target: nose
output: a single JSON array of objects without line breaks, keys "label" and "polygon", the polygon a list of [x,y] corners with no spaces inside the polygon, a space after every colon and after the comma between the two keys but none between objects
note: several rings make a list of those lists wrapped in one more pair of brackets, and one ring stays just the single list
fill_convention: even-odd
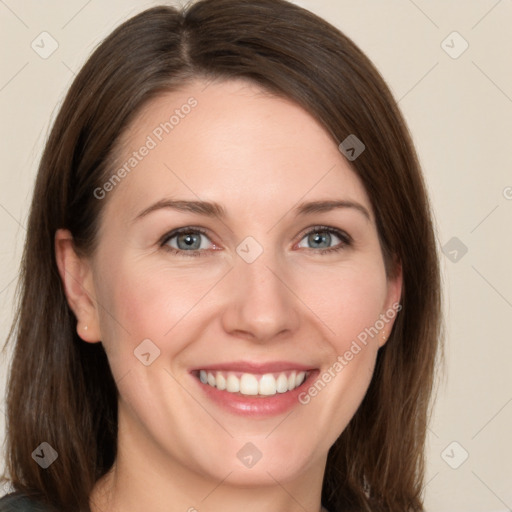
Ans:
[{"label": "nose", "polygon": [[269,341],[279,336],[284,337],[294,332],[298,327],[300,318],[298,309],[300,302],[293,292],[290,273],[271,251],[265,250],[255,261],[249,263],[240,257],[236,257],[234,267],[227,277],[224,291],[228,297],[222,315],[223,328],[231,335],[262,343]]}]

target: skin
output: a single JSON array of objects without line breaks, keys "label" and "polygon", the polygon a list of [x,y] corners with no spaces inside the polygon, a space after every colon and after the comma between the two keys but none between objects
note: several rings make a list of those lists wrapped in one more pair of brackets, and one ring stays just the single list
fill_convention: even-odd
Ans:
[{"label": "skin", "polygon": [[[386,276],[373,210],[363,185],[324,128],[297,104],[272,96],[255,85],[241,80],[208,84],[199,81],[151,101],[124,135],[119,156],[120,166],[144,143],[155,128],[193,95],[198,105],[105,197],[97,250],[90,258],[76,256],[69,231],[56,232],[56,257],[69,303],[77,318],[77,331],[85,343],[103,342],[120,394],[118,456],[113,469],[98,482],[91,496],[92,511],[210,511],[319,511],[322,482],[328,450],[347,425],[363,399],[372,377],[377,352],[392,328],[392,320],[306,405],[295,405],[293,412],[267,418],[245,418],[227,411],[206,399],[190,374],[189,369],[226,361],[292,361],[327,371],[361,333],[400,300],[401,271],[392,280]],[[163,207],[135,221],[139,213],[163,198],[216,201],[228,212],[225,220]],[[202,227],[208,236],[198,234],[204,256],[188,256],[185,249],[174,255],[158,243],[172,229],[188,226]],[[351,206],[297,217],[293,211],[299,202],[316,200],[349,200],[366,208],[370,218]],[[235,250],[248,235],[254,238],[264,251],[253,263],[247,263]],[[143,339],[150,339],[161,352],[148,367],[133,355]],[[353,238],[350,246],[325,230],[316,230],[327,239],[316,244],[307,238],[318,224],[341,230]],[[252,442],[263,456],[250,470],[235,455],[248,442]],[[321,248],[341,246],[340,251],[320,254]],[[178,247],[176,237],[166,244]]]}]

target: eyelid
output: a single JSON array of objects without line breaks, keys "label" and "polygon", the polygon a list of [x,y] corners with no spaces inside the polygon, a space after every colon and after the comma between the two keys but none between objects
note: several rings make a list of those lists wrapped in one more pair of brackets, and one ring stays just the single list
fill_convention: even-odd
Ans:
[{"label": "eyelid", "polygon": [[210,240],[210,241],[215,247],[215,243],[212,241],[208,232],[203,228],[195,226],[184,226],[179,228],[174,229],[168,232],[159,239],[158,245],[165,248],[166,247],[172,252],[181,253],[185,253],[189,255],[200,254],[210,250],[216,250],[214,249],[199,249],[187,251],[181,250],[171,247],[167,245],[170,240],[182,233],[186,233],[190,232],[195,233],[199,233],[203,235]]},{"label": "eyelid", "polygon": [[345,231],[341,229],[332,226],[322,225],[314,225],[307,228],[300,232],[299,237],[300,237],[299,242],[303,237],[312,232],[318,232],[325,231],[333,233],[341,239],[347,244],[353,243],[352,237]]}]

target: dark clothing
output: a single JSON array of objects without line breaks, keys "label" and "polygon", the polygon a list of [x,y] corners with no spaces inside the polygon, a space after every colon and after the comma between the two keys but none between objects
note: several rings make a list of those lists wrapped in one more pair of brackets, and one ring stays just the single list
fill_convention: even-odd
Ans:
[{"label": "dark clothing", "polygon": [[52,509],[37,501],[21,493],[11,493],[0,498],[0,512],[50,512]]}]

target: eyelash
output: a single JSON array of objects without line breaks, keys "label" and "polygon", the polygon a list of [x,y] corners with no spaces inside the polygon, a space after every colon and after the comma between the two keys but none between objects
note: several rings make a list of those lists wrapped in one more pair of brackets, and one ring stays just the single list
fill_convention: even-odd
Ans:
[{"label": "eyelash", "polygon": [[[199,233],[209,238],[207,232],[203,229],[191,226],[186,226],[188,227],[179,228],[168,233],[161,239],[160,246],[165,250],[176,255],[188,257],[196,257],[205,256],[208,250],[203,249],[199,249],[188,251],[181,250],[167,245],[170,240],[183,233],[192,234]],[[322,254],[339,252],[343,249],[352,245],[352,240],[350,236],[344,232],[335,228],[319,225],[311,228],[301,234],[301,240],[306,236],[312,233],[323,232],[327,232],[336,235],[342,242],[338,245],[330,248],[320,249],[309,248],[309,250]]]}]

